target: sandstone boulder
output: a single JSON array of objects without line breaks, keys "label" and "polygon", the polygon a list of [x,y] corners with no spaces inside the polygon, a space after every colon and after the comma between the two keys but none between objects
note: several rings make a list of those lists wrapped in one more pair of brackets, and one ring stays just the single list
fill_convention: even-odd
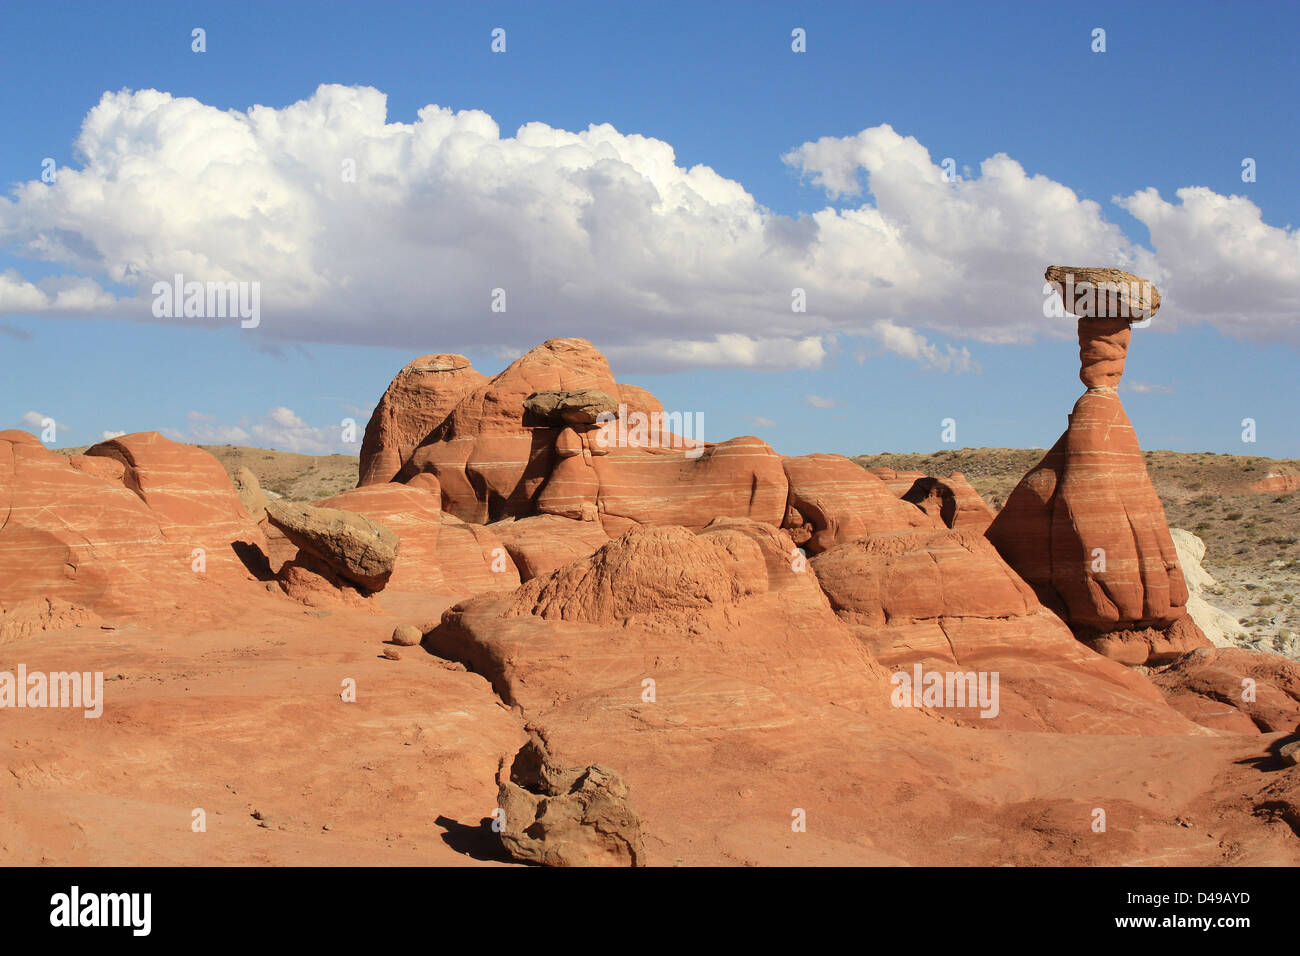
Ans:
[{"label": "sandstone boulder", "polygon": [[394,532],[379,522],[356,513],[334,508],[323,508],[288,502],[273,502],[268,506],[267,519],[283,532],[290,541],[328,567],[341,577],[369,591],[378,591],[386,585],[395,567],[400,540]]},{"label": "sandstone boulder", "polygon": [[1118,269],[1069,266],[1048,266],[1044,277],[1058,294],[1067,312],[1082,319],[1123,319],[1129,322],[1141,321],[1154,315],[1161,305],[1161,296],[1150,281]]},{"label": "sandstone boulder", "polygon": [[569,425],[594,425],[602,415],[617,417],[620,401],[601,389],[589,388],[568,391],[554,390],[534,392],[523,400],[525,415],[533,417],[538,424]]},{"label": "sandstone boulder", "polygon": [[418,592],[436,592],[446,589],[446,579],[439,550],[442,515],[439,497],[425,488],[390,482],[352,489],[314,503],[317,508],[335,509],[362,516],[393,533],[400,543],[386,587],[391,590]]},{"label": "sandstone boulder", "polygon": [[412,646],[417,645],[423,640],[423,633],[420,628],[410,624],[401,624],[395,628],[391,637],[391,643],[401,646]]},{"label": "sandstone boulder", "polygon": [[645,854],[640,818],[630,802],[630,791],[620,774],[604,766],[594,765],[579,769],[563,769],[553,764],[542,737],[535,733],[508,765],[503,759],[498,777],[498,804],[505,817],[500,839],[514,859],[554,866],[645,866]]}]

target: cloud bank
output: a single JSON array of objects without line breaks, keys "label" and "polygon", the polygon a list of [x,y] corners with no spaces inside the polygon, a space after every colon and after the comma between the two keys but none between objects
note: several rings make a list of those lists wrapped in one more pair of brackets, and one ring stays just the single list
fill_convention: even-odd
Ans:
[{"label": "cloud bank", "polygon": [[1043,315],[1042,270],[1047,263],[1116,265],[1153,278],[1166,296],[1158,322],[1206,321],[1235,336],[1299,344],[1300,232],[1267,225],[1251,201],[1197,187],[1178,190],[1175,204],[1148,188],[1113,201],[1149,228],[1153,250],[1131,244],[1098,204],[998,153],[981,163],[977,175],[949,182],[922,143],[885,125],[797,146],[781,159],[833,201],[863,196],[861,203],[795,217],[773,214],[743,188],[706,166],[680,167],[669,143],[599,125],[574,133],[531,122],[505,138],[490,115],[425,106],[414,123],[389,123],[384,93],[371,88],[330,85],[287,107],[227,111],[155,90],[108,92],[85,118],[76,146],[81,167],[59,169],[56,183],[26,182],[0,203],[0,248],[62,271],[32,282],[16,269],[0,273],[0,315],[106,315],[141,321],[218,322],[207,318],[155,319],[150,307],[154,282],[257,282],[261,295],[260,341],[386,344],[415,351],[523,350],[546,334],[588,336],[628,369],[709,367],[814,368],[848,336],[940,371],[971,370],[970,351],[932,338],[988,343],[1021,342],[1071,331]]}]

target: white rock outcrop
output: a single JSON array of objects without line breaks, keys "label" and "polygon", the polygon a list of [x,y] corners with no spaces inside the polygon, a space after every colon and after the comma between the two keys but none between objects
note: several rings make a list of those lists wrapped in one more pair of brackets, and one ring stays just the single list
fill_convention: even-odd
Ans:
[{"label": "white rock outcrop", "polygon": [[1218,583],[1201,565],[1207,547],[1200,537],[1184,529],[1171,527],[1170,531],[1189,594],[1186,607],[1191,617],[1216,647],[1252,646],[1250,636],[1237,619],[1227,612],[1210,604],[1204,597],[1205,591]]}]

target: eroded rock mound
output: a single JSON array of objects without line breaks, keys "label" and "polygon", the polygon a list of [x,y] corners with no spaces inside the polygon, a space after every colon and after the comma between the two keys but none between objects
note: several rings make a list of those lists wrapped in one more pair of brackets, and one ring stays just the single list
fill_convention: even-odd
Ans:
[{"label": "eroded rock mound", "polygon": [[241,540],[250,545],[261,545],[262,538],[253,518],[241,503],[225,470],[215,457],[197,447],[169,440],[156,431],[121,436],[93,446],[86,451],[86,457],[109,459],[122,466],[121,484],[138,496],[158,519],[164,535],[170,540],[201,546],[220,552],[227,542]]},{"label": "eroded rock mound", "polygon": [[645,852],[639,816],[631,804],[629,788],[619,773],[600,764],[578,769],[565,769],[553,764],[543,738],[535,732],[511,761],[503,760],[498,777],[498,803],[505,816],[501,836],[503,845],[516,860],[554,866],[645,866]]},{"label": "eroded rock mound", "polygon": [[[700,440],[701,421],[683,413],[665,414],[660,402],[642,388],[616,383],[605,359],[586,339],[549,339],[494,376],[461,393],[441,422],[404,455],[394,480],[410,483],[428,474],[439,482],[445,512],[476,525],[547,514],[601,525],[606,535],[617,535],[637,526],[675,524],[699,530],[716,517],[737,515],[780,525],[785,512],[787,484],[780,457],[764,442],[750,435],[711,445]],[[385,398],[392,422],[405,421],[400,409],[404,386],[396,378]],[[379,469],[363,454],[363,485],[390,469]],[[420,429],[433,418],[418,418]],[[419,428],[403,425],[409,435]]]},{"label": "eroded rock mound", "polygon": [[513,516],[525,516],[534,512],[533,500],[551,472],[555,460],[554,443],[560,429],[554,426],[532,428],[524,423],[524,400],[537,392],[596,389],[608,395],[617,394],[617,385],[603,355],[584,339],[550,339],[519,358],[503,371],[465,392],[440,424],[407,456],[397,477],[402,481],[422,472],[434,473],[441,484],[444,510],[468,522],[481,524]]},{"label": "eroded rock mound", "polygon": [[902,497],[926,513],[940,520],[946,527],[968,529],[981,533],[985,532],[993,520],[994,513],[959,471],[946,478],[930,477],[918,478]]},{"label": "eroded rock mound", "polygon": [[789,485],[789,495],[783,525],[797,543],[804,543],[809,553],[818,554],[832,547],[870,534],[936,526],[937,522],[921,511],[896,497],[879,478],[843,456],[826,454],[814,454],[781,460]]},{"label": "eroded rock mound", "polygon": [[525,581],[549,573],[574,560],[587,557],[592,554],[610,539],[600,523],[577,521],[551,514],[541,514],[521,519],[511,519],[486,526],[498,535],[519,570],[520,580]]},{"label": "eroded rock mound", "polygon": [[951,616],[1002,618],[1035,613],[1040,606],[1031,588],[1000,559],[991,544],[978,532],[946,529],[875,535],[855,540],[814,558],[811,563],[832,605],[841,616],[855,624],[880,625]]},{"label": "eroded rock mound", "polygon": [[359,486],[387,482],[393,479],[414,450],[440,425],[463,396],[486,381],[486,377],[473,369],[467,358],[457,354],[432,354],[417,358],[399,371],[378,403],[365,430],[359,461]]},{"label": "eroded rock mound", "polygon": [[336,510],[361,516],[395,535],[400,544],[394,555],[392,569],[385,586],[390,589],[414,591],[442,591],[446,582],[439,552],[439,541],[442,519],[439,495],[426,489],[398,483],[383,483],[353,489],[315,503],[315,508]]},{"label": "eroded rock mound", "polygon": [[1056,616],[1041,607],[1031,588],[1004,563],[990,543],[974,530],[945,529],[874,535],[844,544],[812,559],[811,564],[834,610],[879,662],[910,678],[917,666],[924,672],[997,681],[992,703],[983,709],[967,699],[961,707],[945,707],[938,712],[968,726],[1111,734],[1186,733],[1188,726],[1164,705],[1158,692],[1144,679],[1080,646]]},{"label": "eroded rock mound", "polygon": [[0,546],[0,602],[55,599],[115,617],[148,614],[181,606],[212,606],[220,588],[241,586],[255,580],[244,559],[264,546],[263,534],[241,505],[220,463],[200,449],[171,442],[156,433],[130,434],[90,449],[94,453],[73,460],[47,450],[34,436],[22,431],[0,432]]},{"label": "eroded rock mound", "polygon": [[1151,679],[1165,694],[1173,707],[1193,721],[1211,728],[1248,733],[1273,733],[1300,728],[1300,664],[1278,656],[1237,648],[1209,648],[1195,650],[1153,674]]},{"label": "eroded rock mound", "polygon": [[657,527],[630,531],[597,550],[588,561],[573,561],[547,576],[527,582],[513,595],[509,614],[596,624],[610,624],[634,618],[666,624],[678,622],[702,609],[736,603],[743,596],[767,589],[767,573],[760,547],[745,536],[697,535],[682,527]]}]

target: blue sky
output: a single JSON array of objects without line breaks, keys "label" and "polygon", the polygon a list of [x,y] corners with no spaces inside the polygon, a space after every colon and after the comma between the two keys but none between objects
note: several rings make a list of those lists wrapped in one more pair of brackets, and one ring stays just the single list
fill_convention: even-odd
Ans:
[{"label": "blue sky", "polygon": [[[27,4],[8,10],[0,50],[0,181],[0,408],[0,427],[23,427],[31,412],[60,422],[59,445],[88,444],[106,432],[157,429],[177,437],[318,451],[337,445],[340,419],[364,416],[400,366],[424,352],[464,352],[488,375],[544,337],[583,334],[608,351],[617,378],[650,388],[669,409],[702,412],[708,440],[758,433],[783,453],[938,450],[942,418],[957,419],[957,446],[1044,447],[1056,439],[1080,390],[1071,322],[1041,316],[1041,271],[1050,263],[1097,265],[1112,250],[1157,279],[1168,299],[1149,329],[1135,331],[1122,396],[1144,447],[1299,457],[1296,312],[1300,285],[1300,133],[1294,115],[1300,8],[1293,4],[490,4],[468,10],[443,4]],[[260,327],[148,317],[148,279],[185,269],[191,277],[258,280],[266,292]],[[454,130],[433,161],[388,135],[382,121]],[[361,156],[361,196],[313,179],[351,153]],[[43,297],[73,279],[94,284],[94,307],[63,307]],[[490,115],[504,147],[478,118],[420,118],[427,105]],[[254,105],[278,112],[253,140],[239,123]],[[208,150],[226,165],[189,184],[191,161]],[[936,186],[930,167],[951,156],[962,182]],[[512,297],[505,317],[487,311],[488,290],[500,284]],[[790,315],[789,289],[807,287],[808,315]],[[118,98],[101,104],[103,94],[154,89],[171,99]],[[89,156],[73,147],[98,103]],[[1256,419],[1259,441],[1243,445],[1241,419]],[[59,182],[40,183],[44,158],[56,160]],[[205,29],[207,52],[191,51],[192,28]],[[490,51],[494,27],[506,29],[506,52]],[[807,52],[791,51],[793,28],[806,30]],[[672,147],[667,170],[660,154],[636,135]],[[1106,30],[1106,52],[1091,51],[1093,29]],[[1256,161],[1256,181],[1242,182],[1242,158]],[[512,139],[528,123],[545,124],[525,142]],[[613,129],[570,143],[595,123]]]}]

